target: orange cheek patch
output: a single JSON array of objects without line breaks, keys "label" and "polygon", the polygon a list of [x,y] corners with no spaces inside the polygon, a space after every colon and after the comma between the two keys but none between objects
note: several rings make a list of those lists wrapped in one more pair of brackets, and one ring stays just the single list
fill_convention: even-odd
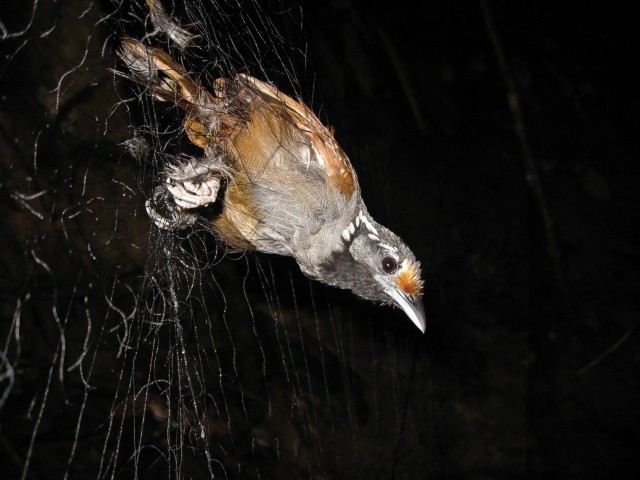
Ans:
[{"label": "orange cheek patch", "polygon": [[420,273],[418,265],[414,264],[403,269],[398,275],[396,282],[399,289],[407,295],[422,295],[423,282],[420,277]]}]

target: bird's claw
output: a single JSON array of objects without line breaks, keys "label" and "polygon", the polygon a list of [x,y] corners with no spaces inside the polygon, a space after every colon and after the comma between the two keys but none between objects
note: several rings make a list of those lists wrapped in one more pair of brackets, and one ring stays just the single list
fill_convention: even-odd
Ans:
[{"label": "bird's claw", "polygon": [[154,224],[159,228],[165,230],[180,230],[186,228],[195,223],[196,219],[196,215],[191,213],[185,212],[172,201],[164,187],[160,186],[155,189],[153,196],[145,202],[146,212]]},{"label": "bird's claw", "polygon": [[165,170],[165,182],[156,188],[152,197],[145,204],[148,215],[157,227],[167,230],[176,230],[185,228],[193,224],[196,220],[196,215],[187,211],[211,204],[216,201],[221,184],[221,174],[225,174],[221,168],[212,168],[212,165],[204,162],[190,162],[171,165]]},{"label": "bird's claw", "polygon": [[220,187],[220,178],[213,177],[202,181],[183,181],[175,184],[171,179],[167,179],[166,189],[173,195],[173,200],[175,204],[184,209],[192,209],[207,205],[215,202],[217,198],[217,194]]}]

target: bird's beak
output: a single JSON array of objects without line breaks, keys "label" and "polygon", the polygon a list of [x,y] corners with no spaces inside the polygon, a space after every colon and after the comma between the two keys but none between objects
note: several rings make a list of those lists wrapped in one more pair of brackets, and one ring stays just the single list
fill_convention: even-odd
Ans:
[{"label": "bird's beak", "polygon": [[413,299],[403,292],[383,281],[382,283],[384,290],[393,300],[397,306],[401,308],[414,324],[424,333],[426,328],[426,321],[423,303],[421,298],[416,295]]}]

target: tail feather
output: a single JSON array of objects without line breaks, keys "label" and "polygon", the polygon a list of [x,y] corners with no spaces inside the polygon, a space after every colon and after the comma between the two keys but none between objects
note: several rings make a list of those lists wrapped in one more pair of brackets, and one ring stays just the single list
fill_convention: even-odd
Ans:
[{"label": "tail feather", "polygon": [[162,50],[148,46],[136,40],[129,38],[123,38],[121,47],[117,53],[128,68],[130,73],[113,71],[118,75],[148,88],[156,99],[174,104],[186,113],[184,124],[185,130],[190,140],[196,145],[206,150],[210,148],[215,141],[215,136],[221,126],[221,119],[229,117],[220,109],[224,110],[218,99],[190,77],[187,71],[168,54]]},{"label": "tail feather", "polygon": [[180,105],[184,103],[198,105],[213,101],[214,97],[190,77],[184,67],[176,62],[165,52],[159,49],[147,46],[136,40],[129,38],[123,38],[121,47],[118,52],[119,56],[127,66],[131,74],[116,71],[115,73],[123,77],[149,87],[154,95],[160,100],[173,102],[182,108],[186,109],[187,105]]}]

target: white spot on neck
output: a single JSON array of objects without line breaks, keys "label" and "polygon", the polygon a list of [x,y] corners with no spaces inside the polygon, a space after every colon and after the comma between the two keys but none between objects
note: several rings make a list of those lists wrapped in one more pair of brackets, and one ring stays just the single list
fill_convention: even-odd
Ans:
[{"label": "white spot on neck", "polygon": [[372,234],[377,235],[378,235],[378,231],[376,229],[372,224],[368,217],[364,214],[362,210],[361,210],[356,221],[360,220]]}]

